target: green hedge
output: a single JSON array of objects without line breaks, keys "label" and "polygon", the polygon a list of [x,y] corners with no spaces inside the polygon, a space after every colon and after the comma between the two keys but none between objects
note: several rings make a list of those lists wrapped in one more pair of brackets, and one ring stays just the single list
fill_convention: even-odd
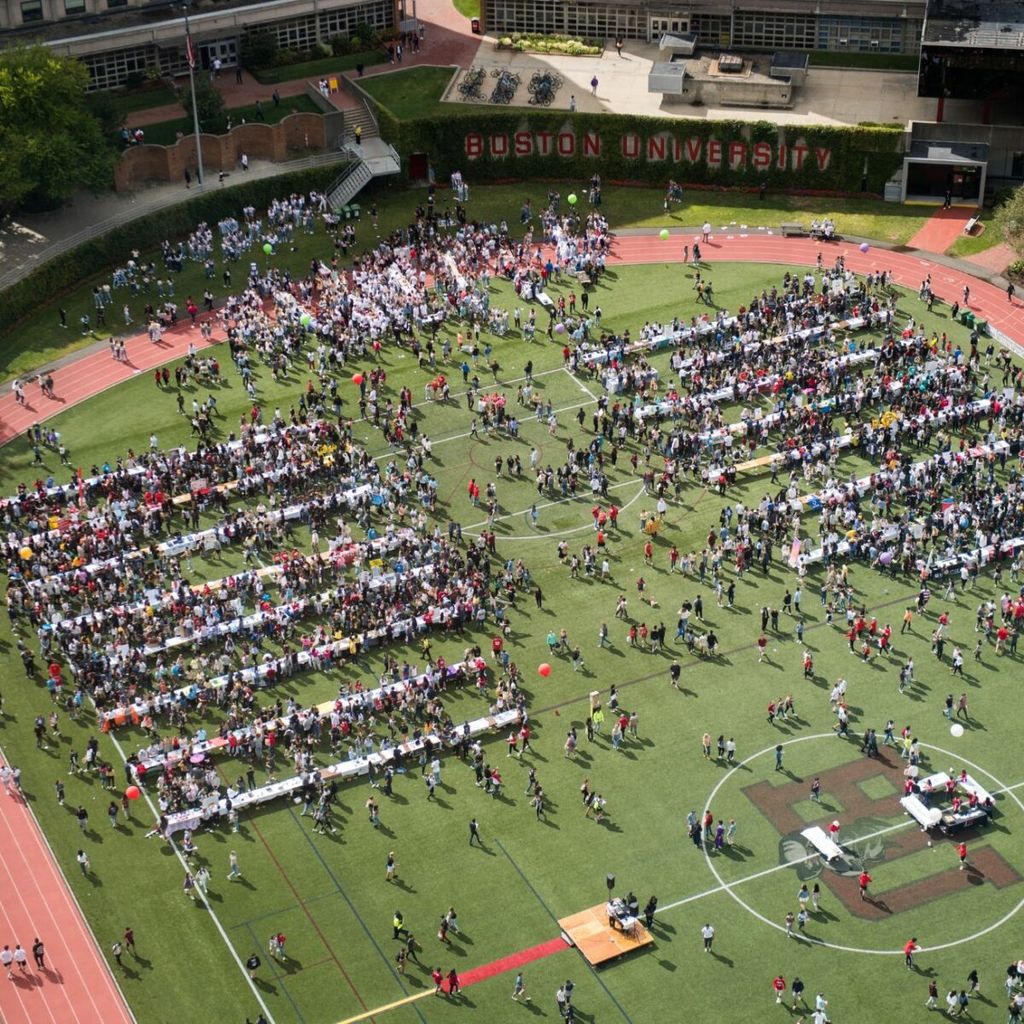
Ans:
[{"label": "green hedge", "polygon": [[195,196],[174,206],[143,216],[54,258],[2,293],[0,305],[0,333],[4,332],[37,306],[42,298],[49,300],[78,285],[85,279],[123,262],[133,248],[145,252],[156,247],[166,239],[177,240],[187,236],[202,220],[212,225],[227,215],[237,215],[244,206],[266,207],[274,199],[290,193],[324,189],[341,173],[342,164],[330,165],[251,181],[239,186],[220,188]]},{"label": "green hedge", "polygon": [[[484,110],[474,117],[435,116],[400,122],[386,110],[380,109],[381,134],[404,155],[425,152],[440,181],[459,168],[471,182],[547,177],[583,181],[596,171],[607,181],[633,181],[662,184],[670,177],[689,184],[713,186],[754,186],[767,179],[773,187],[793,190],[881,193],[885,183],[902,164],[903,133],[885,128],[816,126],[781,126],[765,121],[753,122],[727,121],[713,122],[560,111]],[[720,143],[726,154],[731,143],[745,143],[750,154],[754,144],[768,142],[774,157],[781,145],[791,148],[800,144],[832,151],[828,167],[822,171],[812,157],[799,169],[757,169],[749,159],[743,167],[710,167],[703,161],[633,159],[623,155],[620,139],[629,132],[639,135],[645,152],[648,138],[664,135],[684,149],[688,139],[704,147],[711,139]],[[466,156],[465,135],[474,131],[486,138],[523,131],[557,133],[570,129],[576,134],[576,153],[572,156],[542,155],[494,157],[488,152],[473,160]],[[582,137],[590,131],[601,138],[600,157],[582,155]]]}]

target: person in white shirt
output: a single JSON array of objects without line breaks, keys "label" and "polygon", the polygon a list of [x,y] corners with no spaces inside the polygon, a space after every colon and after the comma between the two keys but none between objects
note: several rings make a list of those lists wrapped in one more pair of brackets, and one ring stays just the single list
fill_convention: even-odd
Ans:
[{"label": "person in white shirt", "polygon": [[704,951],[710,953],[712,948],[715,931],[714,927],[710,923],[706,923],[701,930],[702,940],[703,938]]}]

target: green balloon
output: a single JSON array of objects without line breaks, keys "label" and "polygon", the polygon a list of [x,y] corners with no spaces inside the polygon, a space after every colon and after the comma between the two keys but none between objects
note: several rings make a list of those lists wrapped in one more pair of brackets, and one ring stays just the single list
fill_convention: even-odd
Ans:
[{"label": "green balloon", "polygon": [[570,193],[567,198],[567,200],[570,206],[576,205],[578,198],[575,193]]},{"label": "green balloon", "polygon": [[306,313],[300,317],[300,323],[304,326],[308,326],[312,322],[312,318],[310,314]]},{"label": "green balloon", "polygon": [[663,228],[660,232],[660,237],[662,241],[668,240],[670,236],[670,232],[667,228]]},{"label": "green balloon", "polygon": [[263,247],[263,251],[266,255],[270,255],[273,251],[273,246],[269,243],[264,243]]}]

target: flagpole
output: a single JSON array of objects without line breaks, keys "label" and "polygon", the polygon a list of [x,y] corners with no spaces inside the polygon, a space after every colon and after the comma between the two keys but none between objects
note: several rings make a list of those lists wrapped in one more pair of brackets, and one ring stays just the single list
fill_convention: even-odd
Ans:
[{"label": "flagpole", "polygon": [[205,175],[201,147],[200,132],[194,76],[195,54],[190,34],[188,14],[188,4],[183,4],[186,34],[186,49],[193,120],[197,166],[197,176],[199,188],[202,189],[205,183]]}]

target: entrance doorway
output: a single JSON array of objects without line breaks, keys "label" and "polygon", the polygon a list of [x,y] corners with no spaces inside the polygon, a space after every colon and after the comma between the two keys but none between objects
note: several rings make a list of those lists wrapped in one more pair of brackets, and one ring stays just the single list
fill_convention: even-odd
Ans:
[{"label": "entrance doorway", "polygon": [[650,16],[648,27],[648,42],[657,42],[665,33],[689,33],[689,21],[688,17]]},{"label": "entrance doorway", "polygon": [[200,65],[204,70],[208,70],[212,67],[214,60],[219,59],[223,67],[234,67],[237,63],[237,40],[232,38],[199,44],[198,51]]},{"label": "entrance doorway", "polygon": [[409,156],[408,173],[410,181],[424,181],[428,179],[429,175],[429,165],[427,153],[414,153]]}]

